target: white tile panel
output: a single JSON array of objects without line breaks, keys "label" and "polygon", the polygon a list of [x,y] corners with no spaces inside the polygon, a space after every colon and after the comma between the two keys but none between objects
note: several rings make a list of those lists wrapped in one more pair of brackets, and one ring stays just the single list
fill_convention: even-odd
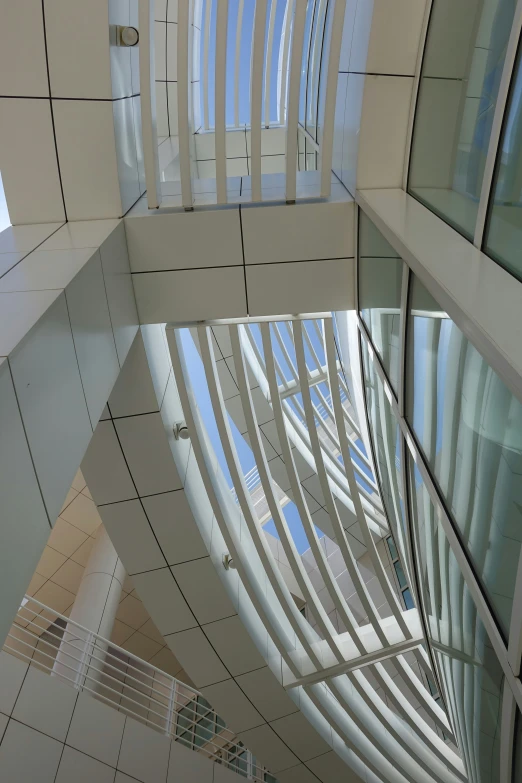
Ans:
[{"label": "white tile panel", "polygon": [[134,130],[136,153],[138,168],[138,182],[141,195],[146,192],[145,171],[142,129],[141,110],[141,95],[135,95],[132,99]]},{"label": "white tile panel", "polygon": [[280,264],[254,265],[246,267],[249,307],[250,316],[317,312],[322,311],[354,309],[354,284],[353,257],[344,259],[300,262]]},{"label": "white tile panel", "polygon": [[122,213],[118,174],[112,101],[87,101],[53,100],[53,109],[60,167],[68,218],[70,220],[83,220],[121,217]]},{"label": "white tile panel", "polygon": [[229,673],[215,652],[200,628],[194,628],[189,630],[167,636],[166,641],[172,651],[185,670],[190,670],[190,676],[196,687],[203,687],[229,678]]},{"label": "white tile panel", "polygon": [[[169,123],[170,134],[174,136],[178,135],[178,98],[177,83],[169,81],[166,85],[167,91],[167,103]],[[168,25],[169,29],[173,25]]]},{"label": "white tile panel", "polygon": [[38,249],[22,260],[19,264],[0,280],[0,292],[49,290],[54,289],[64,289],[85,265],[95,252],[91,247],[86,249],[64,250],[42,250]]},{"label": "white tile panel", "polygon": [[238,616],[234,616],[208,624],[204,627],[204,631],[217,653],[232,675],[239,675],[265,666],[265,661],[254,644],[242,621]]},{"label": "white tile panel", "polygon": [[158,404],[161,404],[166,394],[167,385],[172,369],[172,364],[166,338],[164,323],[144,325],[140,328],[144,344],[150,373]]},{"label": "white tile panel", "polygon": [[179,742],[173,742],[171,746],[167,783],[211,783],[215,780],[214,773],[215,766],[211,760],[207,758],[201,753],[197,753],[185,747]]},{"label": "white tile panel", "polygon": [[[6,635],[49,536],[49,522],[38,485],[15,394],[7,360],[0,358],[0,494],[2,498],[2,522],[0,536],[0,592],[2,596],[2,610],[0,616],[0,639]],[[2,698],[0,695],[0,711],[5,711],[2,707]]]},{"label": "white tile panel", "polygon": [[171,23],[166,25],[166,34],[167,38],[166,47],[166,78],[168,82],[177,81],[177,23]]},{"label": "white tile panel", "polygon": [[124,225],[121,221],[115,229],[100,247],[100,252],[109,309],[119,363],[122,365],[138,329],[138,318],[130,269]]},{"label": "white tile panel", "polygon": [[64,743],[72,716],[78,694],[70,685],[49,676],[48,672],[43,672],[30,666],[12,714],[13,718],[28,726],[52,737]]},{"label": "white tile panel", "polygon": [[264,667],[236,677],[237,682],[253,704],[263,716],[265,720],[270,721],[296,712],[298,708],[288,695],[285,689],[279,684],[269,667]]},{"label": "white tile panel", "polygon": [[14,721],[10,721],[5,732],[0,749],[0,779],[6,783],[38,781],[38,783],[54,783],[63,746],[61,743],[33,729]]},{"label": "white tile panel", "polygon": [[125,214],[140,197],[141,192],[136,145],[136,137],[134,119],[133,100],[130,96],[112,103],[117,166],[121,200],[121,214]]},{"label": "white tile panel", "polygon": [[228,727],[234,731],[249,729],[262,724],[264,720],[241,689],[233,679],[229,679],[202,689],[202,694],[218,711]]},{"label": "white tile panel", "polygon": [[179,490],[144,498],[142,501],[155,534],[169,565],[173,565],[207,556],[207,550],[199,532],[184,491]]},{"label": "white tile panel", "polygon": [[82,471],[88,483],[90,490],[97,505],[112,503],[137,497],[137,493],[133,483],[116,435],[112,421],[101,421],[97,425],[82,463]]},{"label": "white tile panel", "polygon": [[290,750],[267,723],[265,725],[238,733],[238,735],[241,740],[251,752],[263,762],[274,774],[281,770],[297,765],[300,761]]},{"label": "white tile panel", "polygon": [[215,765],[214,770],[214,778],[213,783],[237,783],[238,773],[221,765]]},{"label": "white tile panel", "polygon": [[167,0],[155,0],[154,17],[156,21],[167,21]]},{"label": "white tile panel", "polygon": [[61,295],[61,291],[43,291],[0,294],[0,357],[9,355]]},{"label": "white tile panel", "polygon": [[2,15],[2,24],[0,28],[0,95],[39,97],[49,95],[45,49],[45,39],[41,0],[20,0],[5,4]]},{"label": "white tile panel", "polygon": [[163,568],[156,570],[134,575],[133,580],[136,591],[147,609],[154,623],[162,635],[177,633],[195,627],[197,623],[189,607],[168,568]]},{"label": "white tile panel", "polygon": [[[93,0],[87,4],[79,0],[45,0],[45,15],[48,61],[52,97],[65,98],[113,99],[112,92],[108,27],[109,21],[107,0]],[[88,29],[89,35],[85,34]]]},{"label": "white tile panel", "polygon": [[67,738],[67,744],[107,764],[116,767],[125,721],[125,715],[119,712],[84,693],[80,693],[76,705]]},{"label": "white tile panel", "polygon": [[153,218],[127,218],[125,222],[132,272],[138,272],[238,265],[242,264],[241,234],[238,207],[226,209],[164,215],[158,215]]},{"label": "white tile panel", "polygon": [[365,35],[360,35],[356,24],[354,32],[350,70],[372,73],[407,75],[414,76],[425,7],[425,0],[395,0],[392,7],[387,0],[374,0],[373,4],[358,3],[357,18],[361,8],[373,5],[373,13],[367,58],[364,67],[364,58],[358,46]]},{"label": "white tile panel", "polygon": [[[351,772],[345,761],[333,751],[331,752],[307,761],[307,765],[319,779],[323,783],[347,783],[347,776]],[[359,783],[360,778],[353,773],[353,779]]]},{"label": "white tile panel", "polygon": [[158,402],[153,385],[141,332],[138,332],[130,348],[125,362],[109,398],[109,403],[112,415],[115,418],[159,411]]},{"label": "white tile panel", "polygon": [[143,571],[165,567],[165,561],[139,500],[135,499],[103,506],[100,510],[104,525],[118,554],[122,561],[126,571],[130,575]]},{"label": "white tile panel", "polygon": [[165,82],[156,81],[155,87],[156,89],[156,102],[157,124],[157,130],[158,136],[169,136],[170,129],[169,124],[167,106],[167,86]]},{"label": "white tile panel", "polygon": [[25,339],[12,354],[9,360],[19,404],[32,456],[49,517],[53,524],[59,513],[92,434],[84,393],[82,387],[65,298],[62,294]]},{"label": "white tile panel", "polygon": [[28,668],[28,664],[21,660],[4,651],[0,651],[0,712],[6,715],[10,715],[14,706]]},{"label": "white tile panel", "polygon": [[328,752],[332,748],[320,735],[301,711],[279,719],[271,723],[272,727],[285,743],[300,759],[304,761]]},{"label": "white tile panel", "polygon": [[341,177],[342,181],[349,191],[354,195],[357,185],[357,160],[365,80],[367,78],[363,75],[350,73],[347,80],[346,103],[344,122],[343,145],[342,150],[343,156]]},{"label": "white tile panel", "polygon": [[[65,217],[61,190],[51,114],[49,101],[36,99],[0,98],[0,167],[11,223],[41,223],[63,221]],[[31,186],[27,187],[29,181]]]},{"label": "white tile panel", "polygon": [[168,0],[167,7],[167,21],[172,22],[177,22],[178,12],[178,0]]},{"label": "white tile panel", "polygon": [[171,569],[184,596],[200,624],[210,623],[235,614],[235,610],[209,556],[175,566]]},{"label": "white tile panel", "polygon": [[98,248],[111,234],[118,225],[118,220],[92,220],[90,221],[79,221],[65,224],[57,231],[56,231],[40,245],[39,250],[69,250],[87,248]]},{"label": "white tile panel", "polygon": [[115,425],[128,465],[140,496],[149,495],[180,489],[182,485],[176,470],[165,433],[160,413],[153,413],[116,420]]},{"label": "white tile panel", "polygon": [[[278,779],[279,783],[317,783],[317,778],[309,769],[302,764],[288,769],[278,773]],[[346,777],[344,783],[350,783]],[[346,774],[348,774],[348,767],[346,770]]]},{"label": "white tile panel", "polygon": [[92,426],[95,427],[100,417],[108,397],[120,371],[108,305],[102,269],[100,254],[97,252],[83,268],[68,287],[65,293],[79,368]]},{"label": "white tile panel", "polygon": [[113,783],[114,779],[114,769],[93,758],[72,748],[65,746],[58,770],[55,783],[86,783]]},{"label": "white tile panel", "polygon": [[164,82],[166,79],[166,30],[167,26],[166,23],[156,21],[154,27],[155,77],[156,80]]},{"label": "white tile panel", "polygon": [[146,783],[165,783],[167,772],[171,742],[169,737],[163,735],[157,731],[136,721],[129,717],[126,722],[117,768]]},{"label": "white tile panel", "polygon": [[241,317],[247,314],[243,266],[212,269],[173,271],[132,275],[137,305],[141,323],[147,323]]},{"label": "white tile panel", "polygon": [[357,188],[401,188],[402,184],[405,156],[407,132],[413,83],[413,77],[367,75],[365,79],[363,104],[359,139],[357,173]]},{"label": "white tile panel", "polygon": [[332,162],[332,169],[340,179],[342,175],[343,149],[344,128],[345,110],[348,74],[338,74],[337,94],[335,107],[334,124],[334,132]]},{"label": "white tile panel", "polygon": [[246,264],[262,264],[280,262],[343,258],[354,256],[354,208],[353,203],[321,203],[271,206],[259,207],[242,207],[243,240]]},{"label": "white tile panel", "polygon": [[113,99],[119,99],[133,94],[133,88],[131,58],[133,59],[135,48],[116,45],[115,25],[126,26],[132,25],[138,27],[137,13],[131,22],[129,0],[109,0],[108,7],[109,36],[110,44],[109,50],[111,77],[112,93]]},{"label": "white tile panel", "polygon": [[350,57],[352,46],[357,0],[347,0],[345,14],[339,64],[339,72],[348,72],[350,65]]},{"label": "white tile panel", "polygon": [[53,223],[10,226],[0,233],[0,253],[20,253],[25,255],[33,250],[42,243],[62,226],[61,222]]}]

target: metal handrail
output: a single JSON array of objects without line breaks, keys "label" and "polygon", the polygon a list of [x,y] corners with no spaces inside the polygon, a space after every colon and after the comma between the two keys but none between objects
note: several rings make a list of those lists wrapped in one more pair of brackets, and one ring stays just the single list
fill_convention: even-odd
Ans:
[{"label": "metal handrail", "polygon": [[54,610],[32,597],[26,595],[2,649],[25,660],[78,689],[86,692],[115,708],[214,760],[229,767],[233,771],[255,781],[265,781],[266,772],[206,701],[198,691],[131,653]]}]

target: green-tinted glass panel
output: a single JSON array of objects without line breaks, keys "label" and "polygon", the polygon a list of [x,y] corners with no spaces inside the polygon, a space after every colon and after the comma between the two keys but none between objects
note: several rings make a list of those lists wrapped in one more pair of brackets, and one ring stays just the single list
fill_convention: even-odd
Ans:
[{"label": "green-tinted glass panel", "polygon": [[401,562],[398,562],[394,564],[394,565],[398,581],[401,588],[405,588],[407,585],[407,581],[405,577],[403,569],[400,563]]},{"label": "green-tinted glass panel", "polygon": [[415,606],[409,587],[402,592],[405,604],[407,610],[414,608]]},{"label": "green-tinted glass panel", "polygon": [[367,405],[372,439],[376,454],[376,465],[382,489],[382,499],[395,541],[399,549],[400,556],[404,559],[406,555],[404,539],[405,524],[402,491],[400,451],[400,435],[399,426],[381,380],[370,357],[366,340],[362,336],[362,348]]},{"label": "green-tinted glass panel", "polygon": [[435,213],[469,238],[473,238],[494,112],[516,3],[512,0],[434,0],[432,8],[423,63],[415,121],[409,176],[409,191]]},{"label": "green-tinted glass panel", "polygon": [[492,197],[484,246],[486,252],[522,281],[522,49],[513,79],[507,116],[497,158]]},{"label": "green-tinted glass panel", "polygon": [[504,635],[508,633],[522,534],[522,405],[509,391],[501,380],[415,277],[412,282],[407,363],[407,416],[433,472],[495,611]]},{"label": "green-tinted glass panel", "polygon": [[517,783],[517,781],[522,781],[522,714],[518,709],[515,726],[514,752],[513,765],[513,777],[512,779],[513,783]]},{"label": "green-tinted glass panel", "polygon": [[500,715],[503,673],[481,620],[423,481],[411,458],[409,469],[411,493],[412,521],[417,538],[420,555],[419,569],[420,585],[424,598],[429,633],[438,662],[464,761],[472,773],[469,778],[479,783],[491,783],[499,778]]},{"label": "green-tinted glass panel", "polygon": [[402,276],[403,263],[394,250],[361,209],[359,213],[359,257],[358,276],[360,313],[369,331],[374,345],[382,361],[393,388],[397,392],[399,375],[400,317]]},{"label": "green-tinted glass panel", "polygon": [[397,560],[399,556],[398,555],[396,547],[392,537],[391,536],[387,538],[387,542],[390,552],[392,559],[393,560]]}]

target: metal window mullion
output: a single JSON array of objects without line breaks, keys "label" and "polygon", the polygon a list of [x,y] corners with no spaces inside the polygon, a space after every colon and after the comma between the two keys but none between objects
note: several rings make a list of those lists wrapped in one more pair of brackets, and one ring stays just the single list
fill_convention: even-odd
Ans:
[{"label": "metal window mullion", "polygon": [[242,28],[244,5],[244,0],[238,0],[238,7],[236,27],[235,55],[234,74],[234,127],[239,129],[239,90],[240,68],[240,60],[242,33]]},{"label": "metal window mullion", "polygon": [[155,84],[154,9],[154,0],[139,0],[138,7],[138,20],[141,39],[139,49],[139,67],[141,102],[141,124],[145,181],[147,192],[147,204],[150,209],[158,208],[161,203],[161,196],[158,145]]},{"label": "metal window mullion", "polygon": [[208,65],[209,59],[209,45],[210,37],[211,15],[212,0],[206,0],[205,11],[203,46],[203,105],[204,129],[208,131],[210,127],[209,118],[209,97],[208,93],[209,81],[209,69]]},{"label": "metal window mullion", "polygon": [[228,0],[217,0],[216,26],[215,61],[215,147],[216,169],[216,195],[218,204],[227,203],[227,167],[226,144],[226,76],[227,54],[228,4]]},{"label": "metal window mullion", "polygon": [[479,583],[475,575],[450,518],[444,507],[425,461],[424,455],[418,447],[411,432],[405,420],[401,418],[399,421],[407,442],[408,448],[419,471],[443,529],[451,549],[456,559],[478,614],[484,625],[491,643],[520,708],[522,709],[522,684],[514,675],[509,663],[507,650]]},{"label": "metal window mullion", "polygon": [[297,150],[297,131],[299,115],[300,85],[301,78],[302,58],[307,6],[306,0],[295,0],[295,10],[292,28],[292,39],[287,107],[286,140],[285,160],[286,168],[286,200],[293,203],[296,198]]},{"label": "metal window mullion", "polygon": [[366,649],[360,638],[357,630],[358,624],[339,587],[328,564],[325,552],[319,541],[307,504],[304,497],[303,489],[298,476],[291,448],[286,430],[283,410],[279,396],[274,390],[277,388],[269,324],[261,326],[265,357],[267,357],[267,376],[271,393],[273,410],[282,451],[282,456],[290,481],[295,503],[316,562],[328,592],[337,611],[342,621],[360,653],[366,653]]},{"label": "metal window mullion", "polygon": [[[330,649],[339,662],[344,660],[334,639],[338,634],[320,602],[316,600],[317,595],[295,546],[279,501],[275,494],[271,473],[261,440],[257,419],[246,377],[246,372],[240,339],[237,327],[230,327],[231,341],[233,346],[236,371],[243,409],[250,438],[251,446],[259,471],[260,479],[266,499],[284,551],[305,601],[309,606]],[[315,654],[307,651],[310,657]],[[261,330],[268,326],[263,324]],[[269,359],[265,354],[267,364]],[[315,658],[314,665],[318,665]]]},{"label": "metal window mullion", "polygon": [[295,0],[286,0],[286,4],[283,29],[283,33],[281,37],[282,42],[281,59],[280,92],[278,120],[281,125],[284,125],[286,120],[286,104],[288,84],[288,69],[290,46],[290,42],[293,14]]},{"label": "metal window mullion", "polygon": [[[361,577],[356,561],[346,539],[345,533],[333,498],[328,479],[318,436],[313,419],[313,411],[309,389],[303,385],[306,383],[306,363],[302,333],[302,324],[300,322],[295,324],[294,332],[295,350],[302,388],[302,392],[312,451],[316,464],[317,473],[326,505],[326,509],[338,538],[338,543],[343,545],[341,549],[345,562],[364,608],[373,627],[383,646],[390,644],[383,629],[377,610],[364,582]],[[410,632],[406,625],[405,637]],[[354,505],[356,501],[352,498]]]},{"label": "metal window mullion", "polygon": [[[343,21],[345,9],[345,3],[340,0],[335,0],[335,6],[333,14],[328,64],[323,126],[320,148],[321,168],[321,197],[329,197],[331,190],[331,175],[333,151],[335,109],[337,94],[338,71],[343,31]],[[319,103],[319,80],[317,102]],[[316,126],[320,117],[316,116]],[[323,66],[321,56],[321,70]],[[327,21],[325,18],[325,26]]]},{"label": "metal window mullion", "polygon": [[501,708],[500,749],[500,764],[499,783],[513,783],[513,762],[514,732],[516,720],[516,703],[513,695],[506,680],[504,680]]},{"label": "metal window mullion", "polygon": [[[242,583],[260,618],[267,630],[273,626],[250,581],[249,575],[240,555],[240,544],[236,530],[229,528],[214,489],[211,477],[211,473],[199,438],[199,427],[197,426],[186,383],[186,370],[181,359],[182,346],[179,331],[172,329],[168,329],[167,334],[174,372],[179,391],[182,406],[191,435],[191,442],[205,488],[207,492],[218,525],[234,562]],[[295,676],[300,675],[278,635],[274,634],[271,638],[279,652]]]},{"label": "metal window mullion", "polygon": [[517,0],[513,21],[505,55],[503,69],[496,101],[484,170],[474,235],[473,244],[481,250],[483,244],[488,205],[492,196],[491,192],[496,162],[500,149],[502,130],[509,99],[510,87],[517,58],[520,37],[522,30],[522,0]]},{"label": "metal window mullion", "polygon": [[189,90],[192,86],[190,76],[189,60],[190,8],[190,0],[178,0],[177,45],[178,113],[179,154],[182,201],[184,209],[193,209],[193,204],[191,174],[191,136],[189,104]]},{"label": "metal window mullion", "polygon": [[264,124],[267,129],[270,125],[270,93],[271,95],[272,56],[274,37],[275,20],[277,4],[277,0],[271,0],[270,14],[269,19],[266,57],[265,62],[264,106]]},{"label": "metal window mullion", "polygon": [[[298,613],[297,605],[292,600],[288,591],[284,589],[286,585],[271,556],[268,543],[263,540],[251,500],[241,468],[229,423],[224,400],[220,389],[210,336],[206,327],[199,327],[198,334],[205,371],[212,405],[225,456],[238,497],[243,514],[257,551],[273,588],[295,633],[315,666],[320,668],[320,664],[302,630],[299,621],[296,617]],[[248,391],[248,382],[246,378],[246,369],[241,358],[235,353],[234,360],[240,393]],[[233,349],[237,349],[239,338],[236,327],[231,327],[231,340]],[[249,428],[254,456],[262,447],[259,441],[256,445],[253,430]],[[247,423],[250,416],[245,412]],[[268,494],[264,486],[266,496],[269,503]]]},{"label": "metal window mullion", "polygon": [[263,74],[267,8],[267,0],[256,0],[255,5],[253,41],[252,48],[251,93],[251,160],[250,164],[251,170],[251,179],[252,201],[262,201],[261,174],[261,166],[262,144],[261,138],[262,122]]},{"label": "metal window mullion", "polygon": [[341,413],[342,407],[337,381],[337,373],[335,359],[335,348],[333,326],[330,322],[325,327],[325,344],[329,369],[333,377],[329,379],[330,391],[336,415],[335,420],[341,423],[338,427],[338,432],[347,480],[349,485],[351,498],[355,508],[356,517],[360,525],[366,547],[377,577],[393,615],[406,639],[411,638],[411,633],[404,619],[397,597],[390,584],[386,574],[373,537],[369,529],[362,505],[350,455],[347,435],[342,425],[342,417]]}]

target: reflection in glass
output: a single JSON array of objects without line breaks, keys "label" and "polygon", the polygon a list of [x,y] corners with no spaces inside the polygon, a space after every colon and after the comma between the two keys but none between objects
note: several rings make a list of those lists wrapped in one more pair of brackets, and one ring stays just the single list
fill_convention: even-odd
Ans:
[{"label": "reflection in glass", "polygon": [[485,251],[522,281],[522,94],[522,50],[521,50],[511,89],[511,95],[497,159],[492,198],[485,242]]},{"label": "reflection in glass", "polygon": [[382,489],[382,498],[394,539],[397,544],[402,562],[406,563],[404,507],[402,491],[400,448],[400,432],[398,422],[393,412],[382,382],[376,371],[370,358],[365,338],[361,336],[368,416],[376,458],[376,465]]},{"label": "reflection in glass", "polygon": [[513,775],[512,779],[515,783],[522,780],[522,714],[518,709],[517,711],[515,726],[514,752],[513,765]]},{"label": "reflection in glass", "polygon": [[409,191],[429,208],[470,239],[473,237],[492,123],[515,6],[514,0],[464,0],[457,2],[435,0],[432,9],[421,77],[410,163]]},{"label": "reflection in glass", "polygon": [[419,555],[419,582],[424,598],[428,630],[444,684],[460,749],[470,777],[476,783],[492,783],[499,778],[500,714],[503,673],[470,594],[418,469],[410,456],[408,469],[411,494],[412,523],[415,531]]},{"label": "reflection in glass", "polygon": [[359,265],[358,269],[360,313],[369,331],[374,345],[379,354],[393,388],[397,391],[399,374],[400,320],[401,292],[403,263],[396,252],[364,213],[360,209],[359,214]]},{"label": "reflection in glass", "polygon": [[417,279],[413,278],[411,287],[410,320],[408,325],[406,414],[439,485],[495,612],[504,634],[508,633],[522,534],[522,406]]}]

